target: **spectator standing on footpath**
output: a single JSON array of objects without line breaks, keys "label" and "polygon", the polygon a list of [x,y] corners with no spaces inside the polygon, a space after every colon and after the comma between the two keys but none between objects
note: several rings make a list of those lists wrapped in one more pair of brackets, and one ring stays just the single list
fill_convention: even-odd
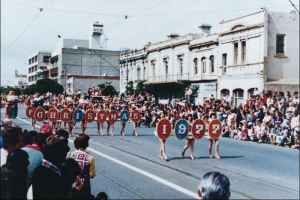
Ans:
[{"label": "spectator standing on footpath", "polygon": [[28,154],[24,151],[20,149],[22,141],[21,135],[22,133],[22,129],[18,127],[11,127],[6,129],[3,136],[3,140],[4,148],[7,153],[7,158],[3,161],[6,163],[1,163],[1,199],[26,199],[27,187],[27,167],[29,163],[28,158]]},{"label": "spectator standing on footpath", "polygon": [[66,143],[64,138],[60,136],[53,135],[49,137],[48,136],[46,144],[43,151],[44,159],[41,166],[37,167],[33,174],[32,179],[33,199],[59,199],[66,198],[68,191],[65,189],[69,187],[64,185],[65,181],[64,183],[65,177],[62,171],[62,166],[66,159],[67,152],[70,150]]},{"label": "spectator standing on footpath", "polygon": [[86,150],[89,145],[89,136],[85,134],[81,134],[75,139],[74,144],[76,150],[71,152],[66,157],[71,158],[78,162],[81,171],[79,177],[78,175],[73,190],[73,192],[72,197],[76,199],[86,199],[90,198],[91,194],[91,188],[90,179],[95,177],[96,176],[95,169],[95,160],[93,156],[89,154]]}]

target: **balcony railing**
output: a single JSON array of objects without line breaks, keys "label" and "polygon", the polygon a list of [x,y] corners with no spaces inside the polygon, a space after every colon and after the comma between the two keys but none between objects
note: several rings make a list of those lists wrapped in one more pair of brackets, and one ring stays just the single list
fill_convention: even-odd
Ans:
[{"label": "balcony railing", "polygon": [[185,73],[183,74],[170,74],[166,75],[152,76],[146,77],[147,81],[152,82],[174,82],[188,80],[190,79],[189,73]]}]

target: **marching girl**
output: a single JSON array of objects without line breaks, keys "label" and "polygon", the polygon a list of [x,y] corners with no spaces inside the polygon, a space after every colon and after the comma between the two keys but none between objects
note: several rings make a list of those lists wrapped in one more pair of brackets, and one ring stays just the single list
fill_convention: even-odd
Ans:
[{"label": "marching girl", "polygon": [[86,111],[91,107],[86,103],[85,103],[83,108],[82,110],[83,114],[83,118],[81,122],[81,126],[82,134],[86,134],[85,133],[87,127],[87,123],[88,123],[86,119]]},{"label": "marching girl", "polygon": [[[155,128],[155,135],[158,139],[160,144],[160,159],[162,160],[166,160],[167,162],[168,158],[166,154],[166,139],[160,139],[162,138],[158,137],[158,134]],[[163,113],[161,113],[161,115],[157,118],[155,124],[156,122],[156,127],[158,123],[158,122],[165,117]]]},{"label": "marching girl", "polygon": [[[190,149],[191,154],[190,156],[191,160],[194,160],[194,147],[195,139],[191,131],[191,128],[189,128],[188,134],[186,138],[186,142],[184,148],[182,152],[182,157],[184,157],[186,150]],[[193,117],[190,115],[188,115],[188,120],[191,125],[193,122]]]},{"label": "marching girl", "polygon": [[[133,127],[133,131],[132,135],[134,136],[138,136],[137,128],[138,126],[138,122],[132,119],[131,122],[132,120]],[[138,111],[136,107],[133,107],[132,112],[137,111]]]},{"label": "marching girl", "polygon": [[[72,117],[72,119],[67,123],[68,125],[68,130],[71,137],[73,137],[73,132],[72,132],[76,122],[74,117]],[[72,112],[70,113],[74,113],[74,109],[75,111],[73,103],[71,103],[68,105],[68,109]]]},{"label": "marching girl", "polygon": [[[214,139],[209,136],[211,135],[208,135],[209,144],[208,145],[209,158],[213,158],[212,151],[212,147],[214,144],[215,150],[215,158],[217,159],[221,159],[220,154],[220,152],[219,139]],[[216,115],[213,112],[210,116],[211,121],[212,120],[217,119]]]},{"label": "marching girl", "polygon": [[[109,135],[114,136],[115,123],[117,116],[116,117],[116,112],[113,106],[114,105],[110,105],[108,120],[108,122],[107,122],[109,125],[109,129],[107,133]],[[109,133],[110,130],[110,135]]]},{"label": "marching girl", "polygon": [[[98,134],[103,136],[104,134],[103,129],[104,131],[104,122],[99,120],[98,117],[98,113],[96,117],[97,128]],[[103,111],[103,107],[99,104],[97,104],[96,107],[96,113],[97,113],[101,111]]]},{"label": "marching girl", "polygon": [[[56,129],[60,129],[62,124],[62,120],[60,116],[56,123]],[[63,112],[63,105],[59,104],[58,104],[57,108],[60,114],[61,113]]]},{"label": "marching girl", "polygon": [[111,105],[107,105],[105,110],[106,114],[106,119],[107,127],[107,131],[106,135],[109,136],[110,134],[110,127],[111,125],[110,120],[110,116],[109,115],[111,111],[110,106]]},{"label": "marching girl", "polygon": [[[125,136],[126,124],[128,120],[128,112],[129,114],[127,107],[125,106],[124,105],[121,111],[121,121],[120,119],[121,123],[121,129],[120,134],[121,136]],[[127,115],[125,114],[127,111]]]}]

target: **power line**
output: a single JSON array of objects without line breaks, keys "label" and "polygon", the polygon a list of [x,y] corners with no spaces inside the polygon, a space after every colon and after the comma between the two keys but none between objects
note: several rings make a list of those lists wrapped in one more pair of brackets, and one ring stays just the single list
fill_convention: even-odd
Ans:
[{"label": "power line", "polygon": [[289,2],[295,10],[299,13],[300,13],[298,8],[296,6],[292,1],[293,0],[289,0]]},{"label": "power line", "polygon": [[38,18],[39,20],[39,16],[40,18],[42,11],[43,13],[43,8],[39,8],[39,12],[35,15],[34,16],[32,20],[26,25],[22,32],[21,31],[14,40],[7,45],[7,48],[9,48],[13,46],[23,35]]}]

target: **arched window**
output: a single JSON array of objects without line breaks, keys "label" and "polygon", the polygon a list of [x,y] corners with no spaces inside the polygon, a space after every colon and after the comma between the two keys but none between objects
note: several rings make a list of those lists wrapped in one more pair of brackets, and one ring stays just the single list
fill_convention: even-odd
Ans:
[{"label": "arched window", "polygon": [[244,98],[244,90],[240,88],[237,88],[233,90],[234,103],[236,107],[237,106],[238,106],[243,102]]},{"label": "arched window", "polygon": [[202,73],[206,73],[206,59],[207,58],[203,57],[201,59]]},{"label": "arched window", "polygon": [[210,72],[213,73],[214,73],[214,64],[215,66],[214,61],[214,57],[212,54],[209,58],[210,62]]},{"label": "arched window", "polygon": [[193,62],[194,66],[194,74],[198,74],[198,58],[194,58]]}]

